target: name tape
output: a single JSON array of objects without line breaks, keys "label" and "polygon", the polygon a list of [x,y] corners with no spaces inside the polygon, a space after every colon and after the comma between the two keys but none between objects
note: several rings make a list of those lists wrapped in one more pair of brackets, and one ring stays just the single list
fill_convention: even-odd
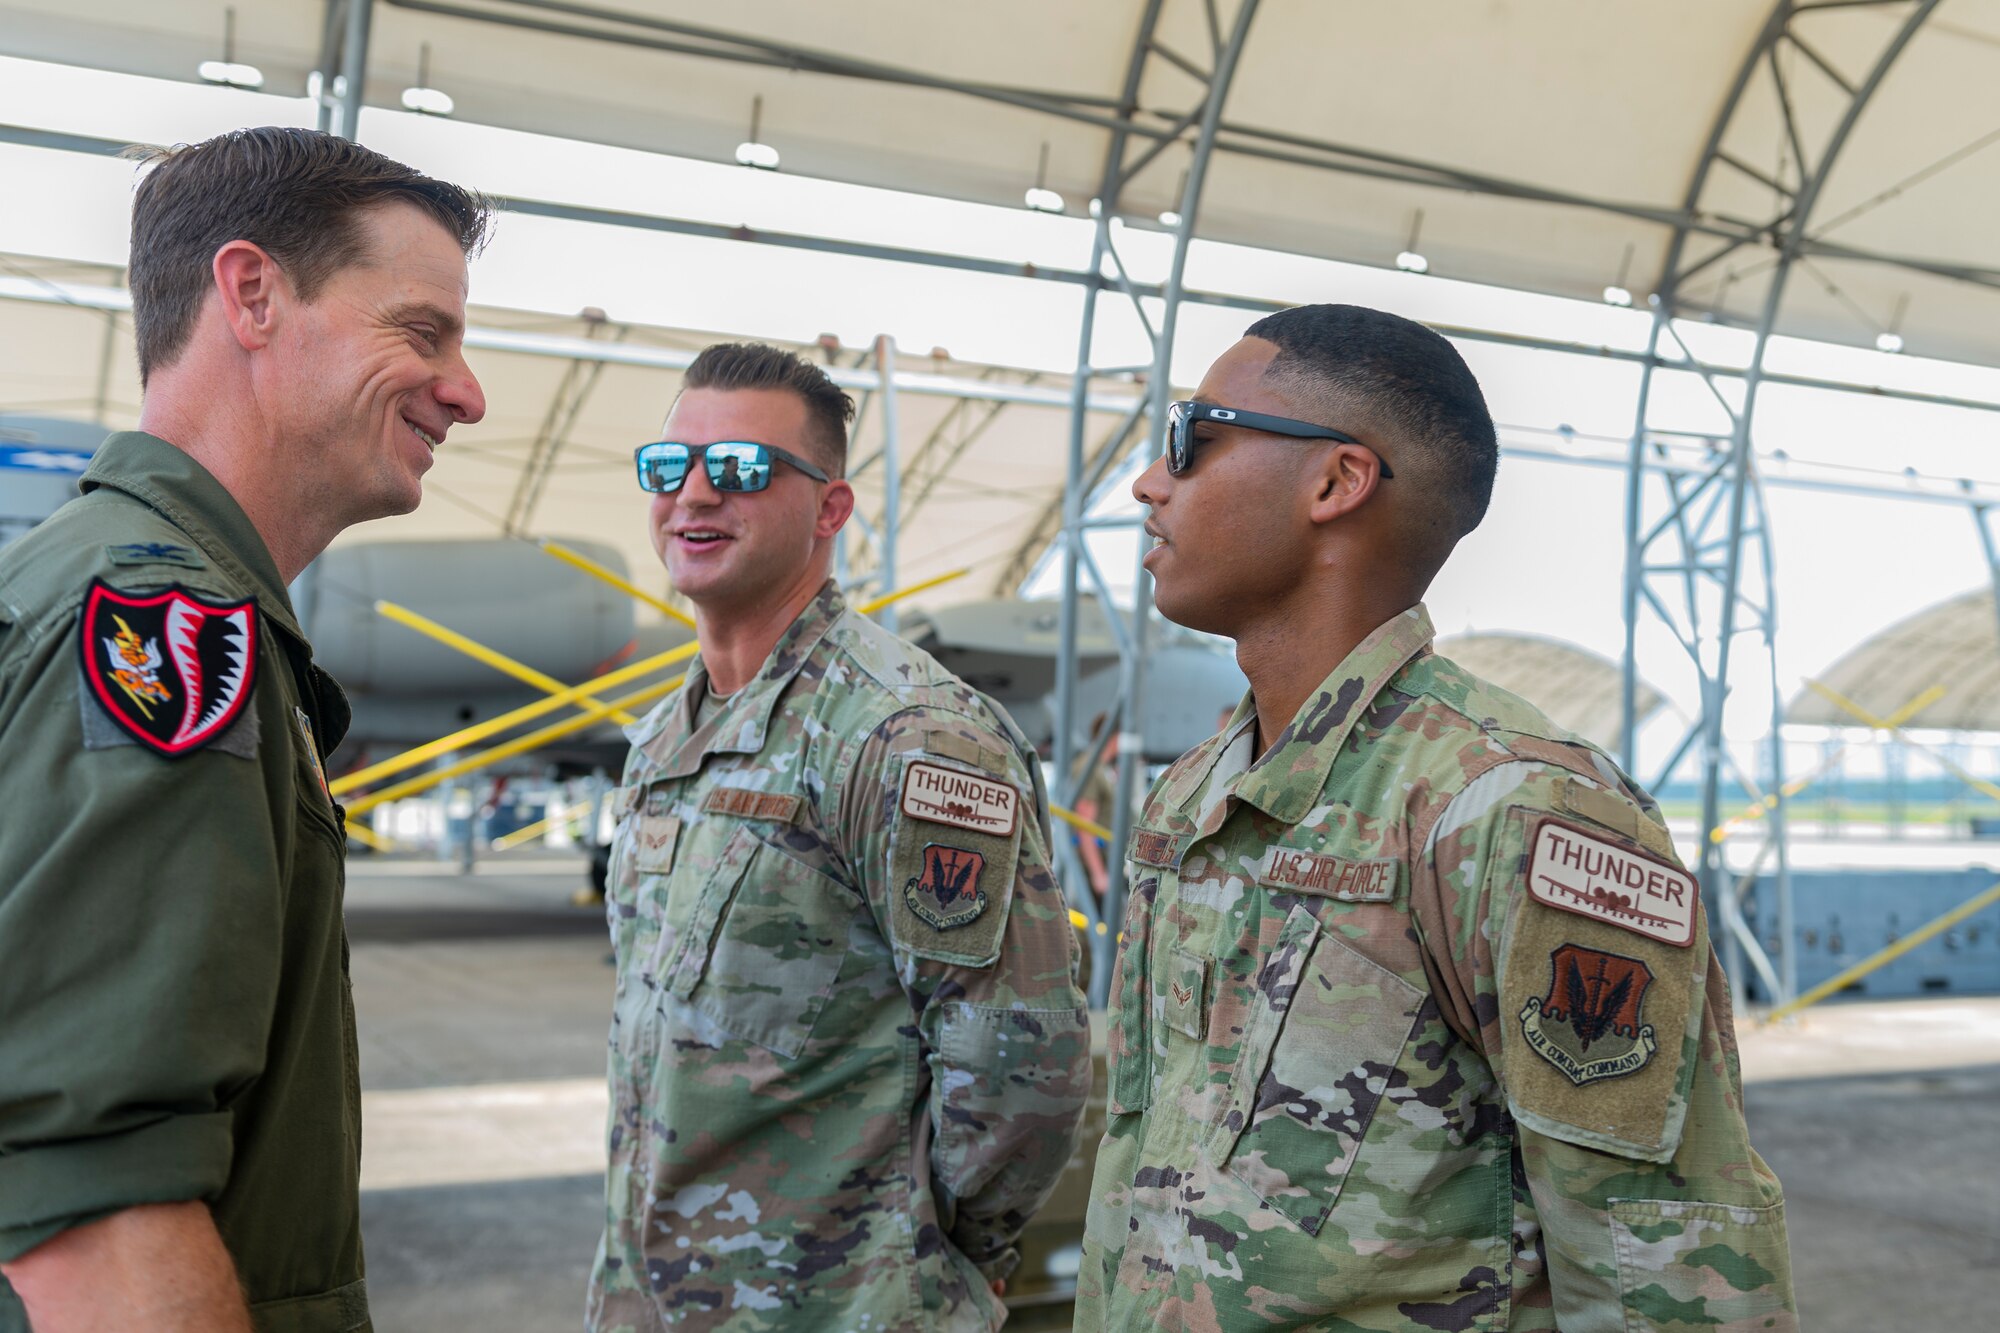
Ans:
[{"label": "name tape", "polygon": [[1397,862],[1394,858],[1359,860],[1277,846],[1268,849],[1258,870],[1258,884],[1288,892],[1356,902],[1388,902],[1395,896]]},{"label": "name tape", "polygon": [[796,819],[800,805],[800,797],[724,786],[711,789],[703,800],[702,810],[706,813],[718,813],[748,818],[789,823]]}]

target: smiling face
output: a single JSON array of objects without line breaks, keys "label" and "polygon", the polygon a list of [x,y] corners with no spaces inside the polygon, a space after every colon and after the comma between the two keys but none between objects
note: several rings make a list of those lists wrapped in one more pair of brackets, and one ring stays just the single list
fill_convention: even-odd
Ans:
[{"label": "smiling face", "polygon": [[467,276],[465,260],[454,237],[414,205],[397,202],[365,210],[357,222],[367,241],[363,259],[334,272],[311,301],[296,306],[297,318],[273,348],[279,447],[285,451],[300,499],[346,525],[416,509],[435,449],[453,425],[476,423],[485,413],[485,399],[462,354]]},{"label": "smiling face", "polygon": [[[1318,442],[1298,442],[1207,421],[1194,426],[1197,445],[1189,471],[1172,477],[1162,456],[1133,483],[1132,495],[1151,509],[1145,527],[1154,544],[1143,560],[1155,583],[1155,603],[1166,619],[1199,630],[1235,638],[1249,615],[1267,615],[1299,590],[1301,577],[1313,558],[1312,486],[1302,484],[1311,464],[1332,446]],[[1295,419],[1311,419],[1311,412],[1263,377],[1279,349],[1263,339],[1244,338],[1213,364],[1194,396],[1203,403]]]},{"label": "smiling face", "polygon": [[[750,614],[809,595],[825,580],[832,542],[851,506],[851,491],[845,481],[819,482],[774,459],[769,486],[758,492],[718,492],[702,466],[692,466],[680,490],[651,497],[649,534],[676,591],[708,613]],[[798,395],[782,389],[696,389],[684,390],[668,416],[660,438],[699,447],[725,441],[760,442],[817,462],[806,404]]]}]

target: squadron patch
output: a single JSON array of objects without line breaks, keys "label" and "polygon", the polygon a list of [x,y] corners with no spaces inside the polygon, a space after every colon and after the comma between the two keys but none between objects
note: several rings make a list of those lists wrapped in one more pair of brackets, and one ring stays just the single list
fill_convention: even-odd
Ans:
[{"label": "squadron patch", "polygon": [[257,619],[254,597],[227,604],[207,602],[177,585],[150,596],[125,593],[94,579],[81,610],[80,639],[82,675],[90,693],[117,727],[138,743],[166,757],[181,757],[209,745],[229,729],[251,697],[257,658]]},{"label": "squadron patch", "polygon": [[1012,785],[934,764],[913,761],[904,772],[900,802],[903,815],[1000,838],[1011,838],[1017,830],[1019,814],[1019,795]]},{"label": "squadron patch", "polygon": [[1647,1065],[1658,1048],[1654,1028],[1642,1021],[1643,1003],[1654,976],[1644,961],[1566,943],[1551,953],[1551,979],[1546,996],[1528,999],[1518,1018],[1528,1046],[1578,1086],[1635,1073]]},{"label": "squadron patch", "polygon": [[904,884],[903,892],[906,904],[915,915],[939,931],[948,931],[971,924],[985,912],[989,901],[979,882],[986,861],[982,854],[968,849],[933,843],[924,846],[921,870]]},{"label": "squadron patch", "polygon": [[1698,891],[1693,876],[1671,864],[1621,846],[1565,821],[1548,817],[1535,831],[1527,885],[1532,897],[1548,906],[1605,922],[1676,947],[1693,944]]}]

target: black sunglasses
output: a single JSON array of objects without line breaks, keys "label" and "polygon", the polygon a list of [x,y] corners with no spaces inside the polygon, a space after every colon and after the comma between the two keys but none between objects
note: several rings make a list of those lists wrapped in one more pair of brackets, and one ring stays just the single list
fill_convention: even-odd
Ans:
[{"label": "black sunglasses", "polygon": [[1178,476],[1190,469],[1198,440],[1193,433],[1195,425],[1204,421],[1303,439],[1326,440],[1362,446],[1377,455],[1381,479],[1391,479],[1394,475],[1388,463],[1371,446],[1342,431],[1297,420],[1226,408],[1191,400],[1170,402],[1168,411],[1167,460],[1169,474]]},{"label": "black sunglasses", "polygon": [[673,493],[683,487],[693,461],[699,457],[711,485],[719,492],[743,493],[761,491],[770,485],[773,460],[781,461],[818,482],[829,482],[829,474],[806,460],[777,447],[754,442],[726,441],[698,447],[679,442],[663,441],[641,445],[634,454],[640,488],[650,493]]}]

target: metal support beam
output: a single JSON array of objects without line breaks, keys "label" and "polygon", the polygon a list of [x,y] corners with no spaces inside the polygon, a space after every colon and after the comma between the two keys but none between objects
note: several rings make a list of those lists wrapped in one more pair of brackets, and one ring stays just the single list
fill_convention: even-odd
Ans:
[{"label": "metal support beam", "polygon": [[[1768,746],[1771,788],[1783,791],[1782,705],[1776,668],[1774,558],[1751,435],[1759,388],[1769,378],[1762,366],[1792,268],[1816,245],[1806,233],[1816,203],[1861,113],[1937,0],[1915,0],[1886,38],[1866,76],[1852,81],[1826,67],[1797,25],[1813,21],[1793,0],[1778,0],[1739,68],[1722,111],[1713,125],[1681,210],[1683,219],[1714,214],[1702,204],[1716,165],[1761,177],[1743,164],[1763,157],[1763,146],[1740,143],[1749,126],[1779,125],[1782,165],[1766,181],[1782,198],[1782,212],[1759,230],[1754,272],[1725,269],[1723,283],[1760,276],[1764,284],[1749,362],[1732,374],[1742,383],[1740,403],[1731,404],[1716,384],[1718,369],[1704,365],[1682,344],[1678,361],[1662,355],[1663,339],[1679,340],[1672,322],[1696,312],[1687,290],[1690,277],[1731,255],[1716,251],[1691,262],[1688,243],[1698,228],[1677,222],[1657,291],[1628,457],[1624,610],[1626,643],[1621,700],[1624,762],[1636,770],[1637,637],[1641,615],[1649,608],[1668,626],[1686,650],[1699,678],[1702,712],[1659,780],[1666,781],[1684,753],[1694,752],[1701,767],[1700,880],[1736,997],[1741,1002],[1745,963],[1753,965],[1783,1004],[1796,988],[1788,852],[1781,809],[1775,810],[1764,857],[1776,861],[1776,965],[1740,909],[1743,888],[1727,875],[1720,827],[1721,777],[1729,765],[1723,721],[1739,631],[1757,631],[1767,660],[1771,699]],[[1650,455],[1664,452],[1650,417],[1652,378],[1663,366],[1701,374],[1732,423],[1726,452],[1690,491],[1671,476],[1655,489]],[[1796,51],[1841,94],[1811,99],[1818,119],[1809,120],[1787,77],[1785,51]],[[1677,583],[1683,610],[1670,611],[1659,580]]]},{"label": "metal support beam", "polygon": [[358,143],[358,129],[365,88],[368,52],[372,22],[373,0],[345,0],[347,8],[341,65],[341,85],[338,91],[338,113],[331,128],[335,133]]},{"label": "metal support beam", "polygon": [[[1068,465],[1059,536],[1063,570],[1053,752],[1056,788],[1063,803],[1073,800],[1090,767],[1075,765],[1078,604],[1087,536],[1087,466],[1099,480],[1117,464],[1128,429],[1118,430],[1113,447],[1086,465],[1086,399],[1092,378],[1106,371],[1095,359],[1098,302],[1108,296],[1127,302],[1152,345],[1143,416],[1149,427],[1136,437],[1141,443],[1159,438],[1170,393],[1172,352],[1187,253],[1228,92],[1257,7],[1257,0],[1240,0],[1226,31],[1211,0],[1203,0],[1212,35],[1210,60],[1205,63],[1163,49],[1157,35],[1165,0],[1148,0],[1132,45],[1123,90],[1093,209],[1096,219],[1073,383]],[[1170,116],[1166,136],[1177,139],[1188,126],[1196,126],[1175,228],[1173,257],[1155,309],[1128,276],[1112,225],[1125,189],[1137,172],[1158,156],[1157,146],[1143,142],[1162,132],[1139,121],[1138,92],[1155,62],[1172,70],[1174,81],[1191,80],[1201,91],[1195,103]],[[1111,879],[1102,903],[1080,888],[1073,899],[1091,923],[1091,999],[1096,1006],[1105,1003],[1125,891],[1124,857],[1144,758],[1140,742],[1146,634],[1151,610],[1150,590],[1143,567],[1137,572],[1130,630],[1120,638],[1120,759],[1107,860]]]},{"label": "metal support beam", "polygon": [[[504,531],[511,536],[527,537],[531,533],[534,513],[566,441],[604,373],[606,361],[570,360],[556,388],[521,471],[505,517]],[[598,318],[589,318],[585,337],[595,339],[606,325],[599,312],[590,312]],[[612,341],[623,341],[631,329],[622,325]]]},{"label": "metal support beam", "polygon": [[[886,333],[875,340],[875,352],[883,435],[881,455],[883,470],[883,519],[878,530],[876,575],[878,590],[884,592],[897,586],[898,569],[897,546],[900,525],[902,468],[900,445],[895,341]],[[878,622],[893,633],[899,625],[896,604],[890,603],[877,612]]]}]

